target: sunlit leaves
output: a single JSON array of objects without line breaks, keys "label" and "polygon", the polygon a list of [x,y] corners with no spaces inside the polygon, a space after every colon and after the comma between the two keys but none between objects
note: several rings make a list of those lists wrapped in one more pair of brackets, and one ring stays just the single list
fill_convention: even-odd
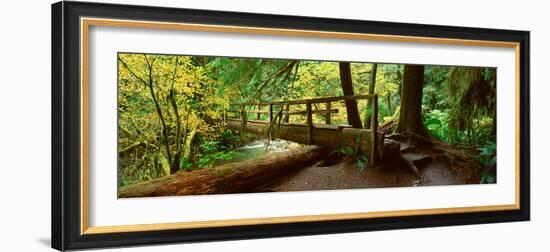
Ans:
[{"label": "sunlit leaves", "polygon": [[[219,114],[211,113],[212,106],[221,103],[214,93],[217,84],[207,75],[204,67],[194,64],[193,57],[187,56],[161,55],[129,54],[120,53],[118,57],[119,64],[118,71],[119,150],[125,150],[119,154],[126,156],[123,160],[132,164],[121,164],[121,172],[126,182],[153,178],[165,175],[170,162],[179,162],[174,159],[178,151],[185,155],[186,148],[188,155],[191,141],[187,141],[188,137],[198,131],[206,138],[216,137],[218,124],[210,125],[205,122],[203,116],[207,114],[220,118]],[[169,154],[162,147],[168,145]],[[158,110],[157,108],[153,98],[157,98]],[[164,125],[160,122],[164,119]]]}]

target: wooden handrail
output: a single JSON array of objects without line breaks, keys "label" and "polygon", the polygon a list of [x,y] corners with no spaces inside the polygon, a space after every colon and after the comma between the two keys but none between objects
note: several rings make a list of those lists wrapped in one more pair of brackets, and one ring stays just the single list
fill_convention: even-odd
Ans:
[{"label": "wooden handrail", "polygon": [[[326,109],[322,109],[320,110],[312,110],[312,114],[325,114],[329,113],[334,114],[340,113],[338,109],[332,109],[328,110]],[[298,111],[283,111],[282,114],[285,115],[302,115],[307,114],[307,110],[300,110]],[[259,114],[269,114],[269,110],[249,110],[251,111],[246,111],[246,113]],[[240,112],[240,110],[226,110],[226,112],[236,113]]]},{"label": "wooden handrail", "polygon": [[262,102],[246,103],[239,103],[229,104],[232,106],[257,106],[280,105],[294,105],[312,103],[310,104],[321,103],[332,102],[349,100],[372,99],[375,95],[368,94],[366,95],[355,95],[341,96],[333,97],[317,98],[297,100],[281,101]]},{"label": "wooden handrail", "polygon": [[[280,106],[281,111],[280,112],[285,116],[283,121],[288,122],[288,115],[304,115],[309,116],[313,114],[325,114],[325,124],[331,124],[331,114],[338,113],[338,109],[331,109],[331,103],[333,102],[351,100],[358,100],[363,99],[370,100],[371,106],[377,110],[377,98],[377,94],[368,94],[366,95],[354,95],[331,97],[318,98],[297,100],[264,102],[248,103],[240,103],[230,104],[230,106],[238,106],[239,110],[224,109],[224,114],[229,112],[238,113],[240,114],[240,118],[245,118],[247,113],[251,113],[256,114],[256,120],[259,120],[261,114],[267,114],[269,118],[269,122],[273,120],[274,106]],[[308,105],[317,104],[320,103],[325,103],[325,109],[312,110],[298,111],[289,111],[290,105],[298,105],[303,104]],[[246,108],[251,106],[254,106],[258,110],[246,110]],[[262,106],[268,106],[268,111],[260,110]],[[371,117],[371,125],[378,117]],[[376,115],[377,115],[377,111],[373,111]],[[244,120],[243,125],[247,123]]]}]

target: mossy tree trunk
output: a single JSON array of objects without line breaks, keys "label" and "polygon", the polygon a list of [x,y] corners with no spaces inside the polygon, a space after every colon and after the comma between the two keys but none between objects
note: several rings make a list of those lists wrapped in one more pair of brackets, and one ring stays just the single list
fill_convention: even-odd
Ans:
[{"label": "mossy tree trunk", "polygon": [[[340,62],[339,64],[340,78],[342,89],[345,96],[354,95],[352,80],[351,71],[349,62]],[[362,126],[356,100],[346,100],[345,102],[348,120],[348,124],[355,128],[362,128]]]},{"label": "mossy tree trunk", "polygon": [[[377,73],[377,64],[372,64],[372,67],[370,75],[370,81],[368,85],[368,90],[369,94],[374,94],[375,90],[376,77]],[[371,120],[371,114],[369,113],[365,120],[365,128],[369,129],[370,128]],[[370,105],[369,102],[367,102],[367,109]]]},{"label": "mossy tree trunk", "polygon": [[405,65],[404,69],[400,111],[399,121],[397,128],[397,132],[410,132],[421,135],[426,135],[427,132],[422,122],[421,115],[422,102],[424,79],[424,65]]}]

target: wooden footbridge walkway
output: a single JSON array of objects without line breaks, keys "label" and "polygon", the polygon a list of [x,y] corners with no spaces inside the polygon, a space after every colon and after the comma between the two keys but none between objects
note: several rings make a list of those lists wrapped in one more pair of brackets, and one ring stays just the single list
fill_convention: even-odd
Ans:
[{"label": "wooden footbridge walkway", "polygon": [[[345,146],[349,146],[368,156],[371,165],[375,165],[376,161],[380,159],[382,149],[380,144],[383,144],[382,136],[378,135],[378,115],[377,94],[371,95],[356,95],[298,100],[263,102],[232,104],[230,108],[224,111],[224,120],[231,129],[242,130],[257,134],[295,142],[305,144],[322,146],[331,149],[336,149]],[[370,127],[366,128],[354,128],[349,125],[336,125],[331,123],[331,115],[339,113],[338,109],[332,108],[332,104],[336,102],[348,101],[367,100],[371,110]],[[289,116],[305,115],[305,123],[290,123]],[[325,124],[314,124],[313,114],[324,114]],[[299,106],[303,110],[292,110],[291,106]],[[261,120],[261,114],[267,114],[267,119]],[[249,119],[250,115],[255,116],[254,120]]]}]

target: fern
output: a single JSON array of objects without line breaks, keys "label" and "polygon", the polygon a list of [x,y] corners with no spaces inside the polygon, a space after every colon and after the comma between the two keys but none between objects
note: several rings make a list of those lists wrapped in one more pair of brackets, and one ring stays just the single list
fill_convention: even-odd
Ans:
[{"label": "fern", "polygon": [[356,160],[357,165],[359,166],[360,170],[361,171],[363,172],[367,166],[368,164],[368,157],[365,155],[358,157]]},{"label": "fern", "polygon": [[361,172],[365,171],[365,170],[369,163],[369,158],[365,155],[360,155],[360,150],[361,150],[360,146],[361,142],[360,134],[357,134],[355,139],[355,143],[356,143],[353,147],[348,145],[344,146],[341,147],[329,153],[329,157],[335,154],[340,154],[346,156],[355,158],[355,162],[359,167]]}]

